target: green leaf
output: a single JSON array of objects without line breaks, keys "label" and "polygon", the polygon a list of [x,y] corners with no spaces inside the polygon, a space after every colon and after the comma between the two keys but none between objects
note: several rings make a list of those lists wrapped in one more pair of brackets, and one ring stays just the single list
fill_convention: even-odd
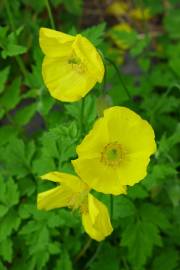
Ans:
[{"label": "green leaf", "polygon": [[165,230],[170,228],[170,224],[167,217],[163,212],[163,210],[156,206],[152,204],[144,203],[141,205],[140,212],[140,213],[144,221],[153,223],[153,224],[158,226],[160,229]]},{"label": "green leaf", "polygon": [[4,150],[4,154],[0,159],[1,160],[2,159],[5,165],[8,170],[8,174],[11,175],[15,175],[19,177],[17,178],[23,177],[28,174],[31,173],[31,160],[35,150],[34,145],[31,141],[25,145],[23,141],[19,139],[15,138],[13,138],[8,145]]},{"label": "green leaf", "polygon": [[128,188],[128,196],[131,198],[136,199],[138,198],[143,199],[148,197],[148,192],[145,188],[144,186],[139,183],[137,184],[136,184],[133,186]]},{"label": "green leaf", "polygon": [[5,239],[1,242],[0,243],[0,256],[2,256],[2,258],[6,261],[10,262],[12,261],[13,249],[12,244],[12,240],[8,238],[6,239]]},{"label": "green leaf", "polygon": [[56,265],[55,270],[61,269],[66,270],[73,270],[72,265],[72,263],[69,255],[67,251],[65,250],[63,250],[61,254],[61,258],[58,260]]},{"label": "green leaf", "polygon": [[20,86],[21,82],[20,78],[18,78],[14,80],[10,87],[7,88],[5,92],[0,98],[0,102],[7,112],[8,111],[12,109],[19,103],[20,99]]},{"label": "green leaf", "polygon": [[178,253],[175,249],[171,248],[173,249],[164,249],[161,253],[156,256],[153,262],[152,269],[153,270],[176,270],[178,265]]},{"label": "green leaf", "polygon": [[19,218],[15,209],[10,209],[6,215],[2,218],[0,220],[1,227],[0,234],[0,242],[7,238],[7,237],[11,235],[12,232],[17,230],[20,224],[20,218]]},{"label": "green leaf", "polygon": [[69,13],[71,13],[75,15],[80,15],[82,11],[82,7],[83,1],[81,0],[65,0],[67,1],[63,1],[63,3],[65,6],[65,7]]},{"label": "green leaf", "polygon": [[10,70],[10,67],[8,66],[4,68],[5,69],[0,70],[0,92],[1,94],[4,90],[5,84],[8,78]]},{"label": "green leaf", "polygon": [[[16,184],[13,180],[14,179],[6,179],[6,181],[1,178],[0,179],[1,189],[2,191],[0,193],[0,202],[4,204],[7,208],[10,208],[15,205],[19,202],[19,195],[18,188]],[[2,207],[1,205],[1,210],[3,210]]]},{"label": "green leaf", "polygon": [[82,32],[82,35],[88,38],[94,45],[95,46],[97,46],[102,42],[104,33],[105,33],[106,24],[104,21],[103,23],[93,26],[89,28],[88,28]]},{"label": "green leaf", "polygon": [[98,256],[97,256],[95,261],[89,265],[91,270],[97,270],[101,269],[106,270],[119,270],[119,257],[117,251],[117,249],[108,243],[104,243],[103,245],[99,243],[97,244],[102,246],[98,248],[101,250],[99,251]]},{"label": "green leaf", "polygon": [[133,221],[129,223],[123,232],[122,235],[121,245],[128,248],[128,257],[133,269],[138,269],[142,267],[146,262],[147,258],[151,256],[154,245],[161,246],[162,244],[161,240],[157,226],[149,222],[142,220],[136,220],[138,221]]},{"label": "green leaf", "polygon": [[165,16],[164,23],[165,28],[168,32],[171,38],[176,39],[176,38],[180,38],[179,28],[180,22],[180,13],[179,9],[171,9],[173,10],[168,10],[168,14],[169,15]]},{"label": "green leaf", "polygon": [[0,128],[0,146],[5,144],[11,140],[11,139],[15,138],[17,134],[17,130],[15,130],[11,125],[7,125]]},{"label": "green leaf", "polygon": [[135,214],[135,207],[133,203],[126,197],[121,195],[122,196],[117,196],[113,197],[113,216],[115,219],[127,217]]},{"label": "green leaf", "polygon": [[6,202],[5,202],[6,204],[9,208],[15,205],[19,202],[19,195],[18,188],[17,184],[12,180],[14,179],[8,179],[10,180],[6,182]]},{"label": "green leaf", "polygon": [[[4,205],[1,205],[0,203],[0,218],[4,216],[7,212],[8,211],[8,207]],[[1,202],[1,197],[0,200]]]},{"label": "green leaf", "polygon": [[68,115],[70,116],[77,121],[79,127],[82,128],[82,124],[83,125],[85,130],[87,130],[91,127],[97,116],[96,100],[94,96],[90,95],[89,95],[85,97],[83,101],[75,102],[74,103],[65,105],[66,110]]},{"label": "green leaf", "polygon": [[152,169],[152,170],[143,181],[143,186],[144,184],[146,188],[150,190],[151,189],[158,186],[163,184],[168,179],[172,178],[176,178],[177,174],[177,173],[176,169],[167,162],[165,162],[162,164],[160,163],[153,166]]},{"label": "green leaf", "polygon": [[33,103],[33,104],[28,105],[17,111],[15,116],[14,118],[16,122],[20,125],[22,125],[22,126],[27,124],[35,114],[37,109],[37,105]]},{"label": "green leaf", "polygon": [[5,59],[9,56],[12,57],[12,56],[16,56],[22,54],[24,54],[27,50],[27,48],[26,47],[14,44],[8,44],[4,50],[2,52],[2,58]]}]

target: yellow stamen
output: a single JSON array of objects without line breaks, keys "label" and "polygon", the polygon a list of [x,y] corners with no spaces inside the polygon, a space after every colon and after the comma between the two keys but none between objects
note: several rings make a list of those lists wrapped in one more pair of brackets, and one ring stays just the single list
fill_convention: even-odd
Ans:
[{"label": "yellow stamen", "polygon": [[101,154],[101,161],[107,165],[110,166],[118,166],[121,162],[123,159],[125,154],[123,150],[121,145],[115,142],[114,143],[110,143],[105,146]]}]

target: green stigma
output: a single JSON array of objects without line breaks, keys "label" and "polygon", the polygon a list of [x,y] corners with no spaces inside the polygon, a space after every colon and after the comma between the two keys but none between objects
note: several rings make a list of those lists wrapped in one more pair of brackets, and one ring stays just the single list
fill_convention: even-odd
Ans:
[{"label": "green stigma", "polygon": [[107,154],[107,159],[111,161],[113,161],[117,159],[118,157],[118,153],[116,149],[109,149],[111,150],[107,151],[106,156]]}]

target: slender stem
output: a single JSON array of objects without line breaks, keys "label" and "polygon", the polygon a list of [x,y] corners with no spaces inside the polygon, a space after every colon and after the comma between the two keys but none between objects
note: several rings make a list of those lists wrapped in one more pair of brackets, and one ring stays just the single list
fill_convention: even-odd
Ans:
[{"label": "slender stem", "polygon": [[110,59],[106,57],[105,56],[105,60],[107,60],[114,68],[118,75],[118,77],[122,86],[123,86],[123,88],[125,91],[130,100],[132,100],[131,94],[130,93],[123,80],[121,76],[120,71],[118,67],[115,63],[115,62]]},{"label": "slender stem", "polygon": [[104,95],[106,94],[106,90],[107,76],[107,68],[105,60],[104,62],[104,69],[105,69],[103,81],[102,86],[102,91]]},{"label": "slender stem", "polygon": [[27,71],[23,62],[20,56],[18,54],[16,57],[15,55],[16,62],[17,62],[22,73],[25,78],[27,79]]},{"label": "slender stem", "polygon": [[[16,27],[14,21],[13,15],[10,8],[9,1],[7,0],[5,0],[5,6],[9,21],[11,29],[15,36],[16,42],[18,42],[17,37],[16,31]],[[17,56],[15,56],[16,61],[19,66],[20,69],[24,77],[27,77],[27,72],[24,64],[22,60],[18,54]]]},{"label": "slender stem", "polygon": [[89,238],[88,239],[84,246],[80,252],[75,259],[75,262],[79,261],[80,258],[83,257],[87,250],[90,246],[92,242],[92,240],[93,239]]},{"label": "slender stem", "polygon": [[51,9],[50,5],[48,0],[45,0],[46,7],[48,12],[49,20],[50,18],[50,23],[52,28],[55,29],[55,24]]},{"label": "slender stem", "polygon": [[81,134],[79,135],[83,136],[85,131],[84,124],[84,104],[85,106],[84,97],[81,101],[81,105],[80,118],[80,132]]},{"label": "slender stem", "polygon": [[145,17],[145,11],[144,0],[139,0],[139,2],[142,12],[142,18],[143,30],[145,34],[146,38],[149,38],[149,34],[147,21]]},{"label": "slender stem", "polygon": [[92,263],[96,258],[101,249],[102,245],[102,241],[101,243],[99,243],[97,248],[95,252],[91,258],[86,264],[84,268],[85,269],[87,269]]},{"label": "slender stem", "polygon": [[176,89],[180,90],[180,85],[176,84],[172,84],[174,85],[169,86],[166,91],[162,96],[160,100],[159,98],[159,103],[158,101],[151,112],[150,122],[152,122],[153,119],[156,112],[164,101],[164,100],[174,88],[178,88]]},{"label": "slender stem", "polygon": [[113,218],[113,205],[114,207],[113,202],[113,195],[111,193],[110,198],[110,207],[111,213],[110,211],[111,217],[112,220]]},{"label": "slender stem", "polygon": [[10,25],[13,32],[15,32],[15,36],[16,34],[16,29],[13,18],[10,8],[8,0],[5,0],[5,5],[7,13],[9,20]]}]

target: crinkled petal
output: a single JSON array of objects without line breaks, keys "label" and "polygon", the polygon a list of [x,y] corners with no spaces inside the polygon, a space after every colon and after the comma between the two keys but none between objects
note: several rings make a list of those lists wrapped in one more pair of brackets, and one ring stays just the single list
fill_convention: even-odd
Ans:
[{"label": "crinkled petal", "polygon": [[61,57],[69,55],[72,49],[72,43],[74,42],[75,38],[73,36],[65,34],[61,32],[46,28],[40,28],[39,39],[40,46],[45,55],[49,56],[50,57]]},{"label": "crinkled petal", "polygon": [[72,195],[72,193],[69,189],[65,189],[61,187],[58,187],[54,188],[44,192],[38,194],[37,203],[38,210],[39,209],[50,210],[55,208],[59,208],[63,207],[68,206],[69,201]]},{"label": "crinkled petal", "polygon": [[93,195],[89,194],[88,197],[88,212],[82,214],[82,222],[85,230],[90,236],[92,238],[98,241],[100,241],[104,240],[107,236],[111,234],[113,230],[110,220],[107,208],[103,203],[96,199]]},{"label": "crinkled petal", "polygon": [[150,159],[145,153],[145,155],[142,153],[138,153],[136,154],[131,154],[126,157],[119,168],[118,173],[120,179],[122,179],[123,186],[124,185],[128,185],[132,186],[137,183],[141,180],[144,179],[147,173],[147,167],[150,161]]},{"label": "crinkled petal", "polygon": [[81,144],[77,146],[76,150],[78,154],[78,155],[82,155],[83,158],[100,158],[101,153],[104,147],[108,142],[109,140],[109,136],[107,126],[105,120],[104,122],[102,118],[99,118],[95,123],[92,130],[90,131],[88,135],[87,134],[81,143]]},{"label": "crinkled petal", "polygon": [[146,153],[147,157],[148,157],[156,151],[155,135],[153,130],[151,126],[148,122],[144,120],[137,114],[128,108],[115,106],[104,111],[104,119],[107,123],[108,128],[109,132],[109,137],[111,142],[117,142],[122,145],[122,148],[128,153],[132,153],[141,152]]},{"label": "crinkled petal", "polygon": [[72,47],[73,47],[75,51],[77,56],[85,63],[87,67],[89,72],[96,78],[94,79],[100,83],[102,82],[104,75],[104,65],[101,57],[94,46],[93,45],[88,39],[79,34],[80,35],[77,35]]},{"label": "crinkled petal", "polygon": [[119,176],[118,171],[116,168],[110,166],[106,166],[98,159],[100,158],[88,159],[78,158],[72,162],[76,172],[88,185],[89,186],[97,191],[102,192],[108,194],[110,193],[116,195],[126,193],[126,188],[123,184]]},{"label": "crinkled petal", "polygon": [[59,183],[60,184],[64,184],[62,185],[68,187],[71,191],[75,192],[79,192],[85,190],[83,189],[88,189],[87,185],[83,182],[81,181],[79,177],[70,174],[58,172],[51,172],[46,174],[42,176],[41,175],[41,179],[46,180],[48,180]]},{"label": "crinkled petal", "polygon": [[65,57],[53,58],[49,57],[45,57],[43,62],[42,71],[43,78],[46,85],[52,97],[65,102],[72,102],[80,100],[83,97],[93,88],[97,80],[86,70],[82,72],[75,71],[77,70],[71,66],[73,65],[68,63],[68,59]]}]

